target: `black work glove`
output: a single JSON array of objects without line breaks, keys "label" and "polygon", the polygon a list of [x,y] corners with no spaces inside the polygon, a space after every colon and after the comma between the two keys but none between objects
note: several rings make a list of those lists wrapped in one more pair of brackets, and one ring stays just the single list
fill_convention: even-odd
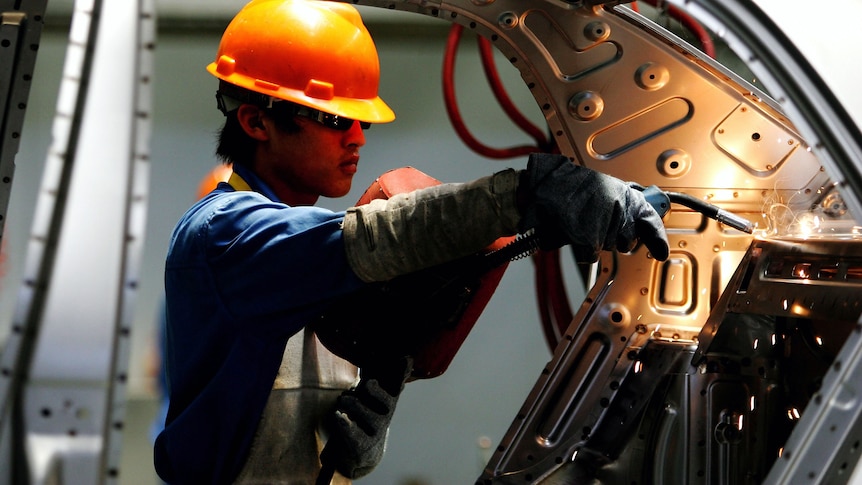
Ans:
[{"label": "black work glove", "polygon": [[529,159],[526,171],[521,183],[526,202],[524,213],[520,223],[522,232],[532,228],[536,228],[542,249],[555,249],[566,244],[571,244],[579,261],[593,262],[599,258],[599,251],[616,249],[622,252],[630,252],[639,240],[644,243],[655,259],[664,260],[668,257],[669,250],[667,238],[661,218],[640,192],[619,179],[577,165],[565,156],[548,154],[532,154]]},{"label": "black work glove", "polygon": [[371,472],[381,460],[384,453],[388,429],[393,416],[399,395],[412,371],[412,358],[404,357],[375,365],[373,368],[362,368],[360,382],[355,388],[343,392],[336,401],[336,407],[329,420],[329,439],[321,455],[321,461],[324,467],[331,466],[342,475],[351,479],[359,478]]}]

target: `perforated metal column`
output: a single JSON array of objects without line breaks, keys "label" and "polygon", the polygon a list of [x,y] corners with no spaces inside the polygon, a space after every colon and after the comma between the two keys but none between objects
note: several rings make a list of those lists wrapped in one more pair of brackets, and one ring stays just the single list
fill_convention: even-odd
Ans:
[{"label": "perforated metal column", "polygon": [[93,0],[75,3],[52,138],[41,186],[13,328],[2,357],[4,400],[3,427],[11,458],[11,483],[112,483],[118,476],[119,449],[125,411],[124,401],[132,305],[136,289],[145,218],[149,166],[148,157],[151,65],[155,31],[153,6],[151,1]]}]

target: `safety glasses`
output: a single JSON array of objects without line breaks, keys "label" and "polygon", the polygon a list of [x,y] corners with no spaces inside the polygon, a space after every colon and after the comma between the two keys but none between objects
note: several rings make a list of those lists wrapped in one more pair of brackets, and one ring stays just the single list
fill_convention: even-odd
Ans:
[{"label": "safety glasses", "polygon": [[[328,113],[318,110],[299,105],[295,105],[296,107],[294,111],[295,115],[310,119],[319,123],[326,127],[341,131],[348,131],[356,120]],[[359,122],[363,130],[370,128],[371,123],[367,122]]]},{"label": "safety glasses", "polygon": [[[298,116],[312,120],[317,122],[328,128],[340,131],[346,131],[350,129],[356,120],[328,113],[308,107],[290,103],[277,102],[272,104],[272,109],[276,109],[284,105],[282,113],[289,116]],[[368,129],[372,123],[359,121],[360,125],[363,130]]]},{"label": "safety glasses", "polygon": [[[328,113],[274,97],[252,92],[225,82],[221,82],[216,96],[218,103],[218,108],[226,115],[244,103],[254,104],[265,109],[275,116],[282,119],[299,116],[312,120],[332,129],[340,131],[346,131],[350,129],[356,120]],[[360,125],[363,130],[370,128],[371,123],[359,121]]]}]

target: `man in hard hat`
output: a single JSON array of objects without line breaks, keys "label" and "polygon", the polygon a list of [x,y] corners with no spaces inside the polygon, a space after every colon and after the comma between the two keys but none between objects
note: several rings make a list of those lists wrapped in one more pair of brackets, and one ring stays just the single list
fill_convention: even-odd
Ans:
[{"label": "man in hard hat", "polygon": [[313,207],[320,196],[341,197],[349,191],[368,124],[393,121],[394,113],[378,95],[379,67],[376,49],[356,10],[348,4],[309,0],[254,0],[241,10],[226,29],[209,72],[219,79],[217,99],[226,119],[216,153],[233,167],[233,175],[184,214],[172,236],[166,262],[167,350],[170,402],[165,428],[155,443],[155,466],[167,483],[312,483],[319,475],[324,441],[339,444],[323,463],[336,469],[332,483],[346,483],[371,471],[380,459],[397,397],[410,370],[408,358],[368,374],[326,352],[306,326],[334,302],[372,282],[379,282],[473,254],[500,237],[538,228],[545,235],[544,246],[570,244],[594,260],[601,249],[631,250],[640,240],[658,260],[667,258],[668,246],[660,216],[628,184],[576,165],[564,157],[544,155],[531,156],[525,171],[507,170],[464,184],[443,184],[336,212]]}]

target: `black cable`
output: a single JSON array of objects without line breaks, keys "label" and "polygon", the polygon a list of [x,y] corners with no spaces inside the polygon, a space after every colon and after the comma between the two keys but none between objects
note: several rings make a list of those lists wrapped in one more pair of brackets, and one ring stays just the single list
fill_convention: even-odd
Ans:
[{"label": "black cable", "polygon": [[634,189],[644,192],[662,193],[672,203],[679,204],[694,210],[708,217],[738,230],[751,234],[754,229],[754,224],[742,217],[724,210],[719,207],[687,194],[676,192],[662,191],[655,186],[645,187],[636,183],[630,182],[629,186]]},{"label": "black cable", "polygon": [[[327,460],[322,460],[320,472],[319,473],[315,485],[329,485],[333,479],[335,471],[335,467]],[[323,453],[320,455],[323,456]]]},{"label": "black cable", "polygon": [[751,234],[754,229],[754,224],[744,218],[724,210],[719,207],[687,194],[675,192],[665,192],[672,203],[676,203],[692,209],[703,214],[708,217],[738,230]]}]

